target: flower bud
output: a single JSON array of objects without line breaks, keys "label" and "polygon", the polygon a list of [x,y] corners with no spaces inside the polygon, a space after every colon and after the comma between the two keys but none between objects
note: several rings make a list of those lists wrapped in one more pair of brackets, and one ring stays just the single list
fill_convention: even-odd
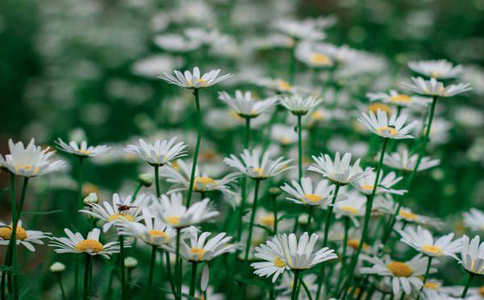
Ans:
[{"label": "flower bud", "polygon": [[268,190],[270,196],[275,197],[279,196],[282,192],[282,190],[281,189],[277,187],[272,187],[274,188],[270,188],[269,191]]},{"label": "flower bud", "polygon": [[96,204],[97,204],[99,200],[97,194],[93,192],[92,192],[86,197],[85,197],[83,201],[85,205]]},{"label": "flower bud", "polygon": [[124,264],[126,268],[131,269],[136,268],[138,265],[138,260],[132,257],[126,257],[124,261]]},{"label": "flower bud", "polygon": [[153,179],[154,181],[153,175],[150,173],[142,173],[144,174],[140,174],[138,178],[139,182],[145,187],[150,187],[153,183]]},{"label": "flower bud", "polygon": [[65,270],[66,266],[60,262],[54,262],[50,267],[50,271],[54,273],[61,273]]},{"label": "flower bud", "polygon": [[308,222],[308,216],[305,214],[301,215],[298,218],[299,223],[303,225],[306,225]]}]

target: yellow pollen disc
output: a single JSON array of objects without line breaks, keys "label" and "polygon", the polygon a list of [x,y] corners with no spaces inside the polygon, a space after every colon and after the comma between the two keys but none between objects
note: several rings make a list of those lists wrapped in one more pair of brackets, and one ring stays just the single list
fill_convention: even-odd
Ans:
[{"label": "yellow pollen disc", "polygon": [[311,119],[316,120],[323,120],[324,118],[324,114],[322,112],[316,111],[311,115]]},{"label": "yellow pollen disc", "polygon": [[363,185],[360,187],[364,190],[373,190],[374,186],[375,185]]},{"label": "yellow pollen disc", "polygon": [[169,236],[164,231],[158,230],[151,230],[148,232],[150,236],[155,237],[161,237],[165,239],[166,240],[168,240]]},{"label": "yellow pollen disc", "polygon": [[419,216],[409,211],[404,210],[400,210],[399,215],[401,217],[407,220],[408,221],[412,221],[417,220],[418,217]]},{"label": "yellow pollen disc", "polygon": [[359,211],[357,208],[350,206],[341,206],[340,205],[339,210],[351,213],[352,214],[356,215],[360,212]]},{"label": "yellow pollen disc", "polygon": [[429,253],[441,254],[443,252],[441,247],[433,245],[425,245],[421,247],[422,250]]},{"label": "yellow pollen disc", "polygon": [[[359,240],[353,239],[352,240],[348,240],[347,245],[354,249],[354,250],[358,250],[357,249],[359,245]],[[369,245],[365,243],[364,243],[361,249],[365,251],[369,249]]]},{"label": "yellow pollen disc", "polygon": [[370,105],[369,104],[368,110],[374,113],[375,114],[377,114],[378,109],[379,109],[384,112],[388,115],[392,114],[390,108],[386,105],[379,103],[374,103]]},{"label": "yellow pollen disc", "polygon": [[[24,170],[28,172],[32,170],[33,166],[29,164],[21,164],[14,167],[17,172],[21,170]],[[33,173],[34,175],[38,173],[39,172],[39,168],[35,168],[33,171]]]},{"label": "yellow pollen disc", "polygon": [[280,257],[276,257],[274,261],[274,266],[280,268],[282,268],[286,266],[286,264]]},{"label": "yellow pollen disc", "polygon": [[208,185],[216,185],[216,181],[213,179],[209,177],[196,177],[194,180],[194,190],[199,191],[200,189],[198,188],[201,188],[201,190],[205,189],[207,186]]},{"label": "yellow pollen disc", "polygon": [[134,220],[133,216],[126,214],[117,214],[113,215],[108,218],[108,222],[110,222],[121,219],[124,219],[128,221],[133,222]]},{"label": "yellow pollen disc", "polygon": [[441,289],[440,288],[440,287],[437,283],[431,282],[427,282],[424,287],[428,289],[437,290]]},{"label": "yellow pollen disc", "polygon": [[89,150],[84,149],[81,149],[77,151],[82,154],[89,155],[91,154],[91,151]]},{"label": "yellow pollen disc", "polygon": [[198,255],[197,261],[198,259],[199,261],[203,259],[203,256],[206,251],[200,248],[191,248],[190,250],[194,255]]},{"label": "yellow pollen disc", "polygon": [[480,287],[478,291],[480,295],[484,297],[484,286],[482,287]]},{"label": "yellow pollen disc", "polygon": [[275,219],[273,215],[266,215],[260,218],[260,222],[261,224],[271,228],[273,227],[275,223]]},{"label": "yellow pollen disc", "polygon": [[320,66],[331,65],[332,63],[331,59],[327,56],[319,53],[312,53],[310,57],[310,61],[312,64]]},{"label": "yellow pollen disc", "polygon": [[[5,240],[10,240],[12,233],[12,226],[8,226],[10,227],[4,227],[0,228],[0,238],[4,239]],[[26,230],[22,228],[17,226],[16,231],[16,239],[19,240],[24,240],[27,238],[27,234]]]},{"label": "yellow pollen disc", "polygon": [[394,135],[398,134],[398,130],[395,129],[395,128],[387,126],[382,126],[384,127],[378,127],[376,130],[377,132],[381,134],[385,131],[385,132],[389,132],[391,134],[389,135]]},{"label": "yellow pollen disc", "polygon": [[282,80],[278,83],[278,88],[281,90],[287,91],[285,90],[290,90],[291,87],[290,84]]},{"label": "yellow pollen disc", "polygon": [[257,173],[258,177],[263,177],[264,171],[262,168],[252,168],[252,171]]},{"label": "yellow pollen disc", "polygon": [[171,216],[173,217],[169,217],[166,219],[167,223],[169,223],[173,225],[178,225],[180,222],[180,216]]},{"label": "yellow pollen disc", "polygon": [[284,145],[288,145],[292,143],[292,139],[288,137],[283,137],[281,143]]},{"label": "yellow pollen disc", "polygon": [[103,246],[99,241],[91,240],[84,240],[80,242],[75,246],[75,249],[81,252],[91,252],[98,253],[102,251],[103,251],[104,247]]},{"label": "yellow pollen disc", "polygon": [[435,71],[431,73],[431,77],[439,77],[440,73],[436,71]]},{"label": "yellow pollen disc", "polygon": [[306,194],[304,195],[305,199],[306,199],[313,203],[320,201],[323,199],[321,196],[314,194]]},{"label": "yellow pollen disc", "polygon": [[413,270],[408,264],[401,262],[399,262],[395,261],[388,264],[387,265],[388,270],[395,276],[398,277],[408,277],[412,275],[413,271]]},{"label": "yellow pollen disc", "polygon": [[398,103],[411,103],[412,101],[411,97],[407,95],[403,94],[399,94],[392,96],[389,98],[391,102]]}]

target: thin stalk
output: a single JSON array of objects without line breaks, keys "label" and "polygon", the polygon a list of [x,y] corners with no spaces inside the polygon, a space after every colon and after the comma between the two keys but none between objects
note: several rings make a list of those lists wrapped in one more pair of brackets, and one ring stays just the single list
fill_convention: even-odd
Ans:
[{"label": "thin stalk", "polygon": [[462,294],[461,297],[463,300],[466,297],[467,293],[472,281],[475,276],[474,274],[470,273],[469,274],[469,279],[467,284],[466,285],[465,289],[464,289]]},{"label": "thin stalk", "polygon": [[166,264],[167,271],[167,275],[170,285],[172,292],[175,296],[177,293],[176,288],[174,284],[171,269],[171,265],[169,252],[165,252]]},{"label": "thin stalk", "polygon": [[[15,179],[15,175],[14,173],[10,173],[10,186],[11,206],[11,210],[12,220],[16,214],[16,192]],[[6,299],[6,287],[5,289],[6,281],[7,277],[9,273],[6,270],[2,272],[1,289],[1,299],[4,300]],[[12,248],[13,244],[9,242],[7,249],[7,251],[5,257],[4,265],[6,266],[10,266],[11,264],[11,260]]]},{"label": "thin stalk", "polygon": [[177,292],[175,296],[175,298],[179,300],[182,298],[181,295],[182,280],[181,271],[180,251],[181,230],[182,229],[178,228],[177,227],[176,232],[177,230],[176,245],[176,270]]},{"label": "thin stalk", "polygon": [[[239,216],[237,231],[237,241],[240,241],[242,233],[243,221],[243,214],[245,207],[246,200],[247,194],[246,196],[247,182],[247,177],[244,176],[240,181],[241,185],[241,202],[240,204],[238,218]],[[248,150],[250,143],[250,132],[251,132],[250,128],[251,120],[250,118],[246,118],[245,127],[245,135],[244,148]]]},{"label": "thin stalk", "polygon": [[59,287],[61,291],[62,300],[66,300],[67,299],[66,297],[65,290],[63,286],[62,280],[62,276],[61,273],[57,273],[57,278],[59,286]]},{"label": "thin stalk", "polygon": [[431,266],[432,260],[433,257],[429,256],[428,258],[428,262],[425,274],[423,280],[423,284],[420,290],[419,291],[418,295],[416,299],[419,300],[422,292],[425,287],[425,285],[428,279]]},{"label": "thin stalk", "polygon": [[298,170],[299,180],[300,182],[303,175],[302,164],[302,156],[303,158],[302,151],[302,117],[301,115],[297,115],[297,121],[298,141]]},{"label": "thin stalk", "polygon": [[159,179],[159,167],[160,166],[156,165],[154,167],[154,176],[156,191],[157,198],[160,198],[161,194]]},{"label": "thin stalk", "polygon": [[132,201],[136,200],[137,196],[143,185],[142,183],[139,183],[136,187],[132,197]]},{"label": "thin stalk", "polygon": [[124,263],[125,259],[124,239],[124,235],[120,235],[119,237],[120,251],[119,264],[120,270],[120,274],[122,290],[122,299],[125,300],[127,299],[126,278],[126,271]]},{"label": "thin stalk", "polygon": [[309,300],[313,300],[312,299],[311,293],[309,289],[305,283],[303,279],[304,278],[299,278],[300,283],[303,287]]},{"label": "thin stalk", "polygon": [[312,233],[311,228],[311,223],[313,215],[313,212],[314,206],[309,205],[308,208],[309,209],[308,216],[307,230],[310,235]]},{"label": "thin stalk", "polygon": [[84,300],[88,300],[89,299],[90,289],[89,283],[91,264],[91,256],[92,255],[86,254],[86,259],[84,279],[84,291],[83,298]]},{"label": "thin stalk", "polygon": [[345,265],[346,267],[346,258],[348,239],[348,233],[350,225],[350,218],[348,217],[344,217],[344,234],[343,247],[342,254],[341,269],[339,273],[338,280],[336,288],[336,291],[338,291],[341,285],[341,282],[343,278],[344,271]]},{"label": "thin stalk", "polygon": [[191,276],[190,291],[190,296],[193,297],[195,296],[195,289],[196,281],[197,269],[198,263],[196,262],[192,262],[192,272]]},{"label": "thin stalk", "polygon": [[152,297],[152,293],[153,277],[155,265],[156,260],[157,246],[153,245],[152,247],[152,251],[151,255],[149,271],[148,283],[147,294],[147,298],[145,299],[151,299]]},{"label": "thin stalk", "polygon": [[292,47],[290,51],[290,56],[289,69],[288,78],[290,85],[293,85],[295,80],[295,66],[296,62],[295,55],[295,47]]},{"label": "thin stalk", "polygon": [[[83,167],[84,157],[79,157],[78,180],[78,202],[76,214],[76,222],[78,231],[82,231],[80,227],[81,221],[81,214],[77,213],[77,212],[83,208],[82,190],[83,186]],[[79,289],[79,282],[80,280],[79,275],[80,269],[81,259],[79,256],[76,260],[75,270],[74,289],[74,297],[77,298]]]},{"label": "thin stalk", "polygon": [[200,146],[202,135],[202,120],[199,97],[199,91],[198,89],[194,89],[193,94],[195,98],[196,109],[197,115],[196,113],[197,129],[197,139],[195,151],[194,156],[193,163],[191,171],[190,182],[187,198],[187,205],[185,206],[189,207],[191,203],[192,194],[193,190],[195,175]]},{"label": "thin stalk", "polygon": [[276,196],[272,196],[273,211],[274,219],[274,229],[273,231],[274,235],[277,235],[278,231],[278,219],[277,202],[277,198]]},{"label": "thin stalk", "polygon": [[291,300],[297,300],[297,296],[296,296],[298,288],[298,272],[300,271],[294,271],[294,278],[292,291]]},{"label": "thin stalk", "polygon": [[246,245],[244,261],[247,262],[248,260],[250,249],[251,241],[252,237],[252,233],[255,217],[257,207],[258,193],[259,188],[260,184],[260,180],[256,178],[255,183],[255,189],[253,203],[250,221],[248,237]]}]

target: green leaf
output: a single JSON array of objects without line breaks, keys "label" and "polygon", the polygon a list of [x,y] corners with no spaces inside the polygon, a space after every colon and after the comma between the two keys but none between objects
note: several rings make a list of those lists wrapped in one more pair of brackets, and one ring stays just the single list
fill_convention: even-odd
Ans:
[{"label": "green leaf", "polygon": [[36,211],[32,211],[22,212],[22,215],[48,215],[61,213],[64,211],[62,210],[55,210],[51,211],[44,212]]},{"label": "green leaf", "polygon": [[0,267],[0,272],[8,271],[12,269],[11,268],[10,266],[3,265],[1,266]]},{"label": "green leaf", "polygon": [[20,299],[27,299],[33,286],[34,284],[37,280],[40,274],[43,265],[41,262],[37,267],[34,274],[29,281],[22,290],[21,294],[20,295]]}]

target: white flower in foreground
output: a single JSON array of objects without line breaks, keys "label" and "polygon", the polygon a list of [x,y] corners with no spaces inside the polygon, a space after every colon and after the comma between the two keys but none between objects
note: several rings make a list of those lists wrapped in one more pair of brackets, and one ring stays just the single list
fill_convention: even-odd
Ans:
[{"label": "white flower in foreground", "polygon": [[420,77],[416,78],[412,77],[412,83],[402,83],[401,86],[406,89],[415,93],[423,95],[432,96],[446,97],[450,97],[472,90],[471,84],[465,84],[461,83],[456,85],[453,84],[446,86],[441,82],[437,81],[434,77],[429,80],[426,80]]},{"label": "white flower in foreground", "polygon": [[[422,288],[423,284],[421,276],[425,275],[428,262],[427,258],[421,255],[417,255],[409,261],[403,262],[391,260],[389,256],[384,256],[383,258],[373,257],[365,257],[366,260],[374,265],[371,267],[365,267],[360,269],[361,274],[373,274],[385,277],[390,277],[393,295],[400,296],[402,292],[407,295],[409,295],[413,292],[419,291]],[[434,268],[430,268],[430,273],[434,273],[438,270]]]},{"label": "white flower in foreground", "polygon": [[470,242],[468,235],[464,235],[462,238],[462,248],[460,254],[461,259],[457,258],[460,263],[465,269],[468,272],[475,275],[484,275],[484,243],[480,243],[480,238],[477,234]]},{"label": "white flower in foreground", "polygon": [[49,146],[44,149],[35,145],[35,139],[31,139],[26,148],[22,142],[14,143],[11,138],[8,143],[10,152],[11,153],[4,156],[4,157],[0,155],[0,165],[16,175],[26,177],[33,177],[46,174],[51,172],[60,170],[65,166],[65,162],[61,161],[50,161],[50,158],[54,155],[55,151],[50,151]]},{"label": "white flower in foreground", "polygon": [[183,205],[182,194],[180,193],[173,193],[168,196],[166,195],[161,195],[161,202],[155,207],[157,208],[156,213],[161,220],[172,227],[179,229],[198,224],[219,215],[219,212],[214,210],[214,209],[210,204],[210,199],[207,198],[193,204],[188,208]]},{"label": "white flower in foreground", "polygon": [[100,230],[97,228],[95,228],[87,234],[87,238],[85,240],[80,232],[75,234],[68,229],[63,229],[68,237],[69,238],[61,237],[62,238],[52,237],[53,241],[49,245],[55,248],[55,253],[70,253],[96,255],[100,255],[108,259],[111,254],[115,254],[120,252],[119,243],[117,242],[110,242],[103,245],[99,240],[100,234]]},{"label": "white flower in foreground", "polygon": [[409,135],[410,131],[414,128],[420,123],[416,120],[405,126],[404,125],[408,116],[402,114],[398,117],[394,113],[389,119],[385,112],[379,109],[378,108],[376,116],[371,110],[368,114],[362,113],[362,117],[357,120],[365,125],[369,130],[375,134],[384,138],[397,139],[406,139],[413,138],[413,136]]},{"label": "white flower in foreground", "polygon": [[365,209],[367,198],[355,192],[349,194],[349,199],[335,203],[334,211],[336,218],[340,218],[345,217],[350,218],[355,225],[355,226],[359,226],[359,222],[358,222],[357,218],[363,216],[365,212]]},{"label": "white flower in foreground", "polygon": [[310,110],[314,108],[322,102],[322,100],[315,97],[311,96],[304,98],[298,95],[293,95],[291,96],[282,98],[280,102],[284,107],[290,111],[295,115],[306,115]]},{"label": "white flower in foreground", "polygon": [[192,74],[189,70],[182,73],[182,72],[175,70],[173,75],[164,73],[158,77],[164,80],[171,84],[177,85],[184,88],[191,89],[200,89],[209,87],[227,79],[233,76],[228,74],[218,77],[220,69],[211,71],[202,75],[201,74],[199,68],[195,67]]},{"label": "white flower in foreground", "polygon": [[408,67],[415,72],[419,73],[424,76],[431,77],[438,79],[444,79],[455,78],[459,76],[463,73],[464,69],[460,64],[455,66],[450,62],[446,60],[443,59],[439,60],[432,60],[409,62]]},{"label": "white flower in foreground", "polygon": [[180,253],[182,258],[190,262],[196,262],[209,261],[218,256],[227,253],[233,253],[236,249],[236,245],[232,244],[229,244],[232,238],[227,236],[226,237],[226,233],[221,233],[210,239],[207,238],[212,234],[209,232],[204,232],[199,235],[196,229],[194,230],[190,230],[190,240],[188,245],[184,239],[181,244]]},{"label": "white flower in foreground", "polygon": [[[384,159],[383,164],[389,167],[394,168],[399,170],[411,172],[415,167],[418,157],[418,153],[411,156],[406,146],[401,146],[397,148],[397,152],[385,155]],[[418,167],[417,171],[422,171],[439,165],[440,161],[439,159],[432,159],[429,157],[423,157]]]},{"label": "white flower in foreground", "polygon": [[272,282],[275,282],[280,274],[289,269],[297,271],[309,269],[315,265],[330,260],[338,258],[333,250],[326,247],[314,252],[313,251],[318,238],[317,234],[312,234],[310,239],[307,232],[300,236],[299,243],[295,234],[285,235],[287,234],[277,235],[265,244],[255,248],[256,252],[255,257],[265,261],[253,263],[250,265],[255,268],[255,274],[267,277],[273,275]]},{"label": "white flower in foreground", "polygon": [[227,92],[219,92],[219,99],[226,103],[234,111],[242,118],[254,118],[258,116],[262,113],[269,110],[275,106],[278,101],[277,97],[271,97],[264,100],[257,100],[253,98],[251,92],[247,91],[248,92],[242,93],[239,89],[235,93],[235,97],[230,96]]},{"label": "white flower in foreground", "polygon": [[69,144],[66,143],[59,138],[56,142],[58,145],[60,150],[70,153],[83,158],[88,157],[92,157],[104,154],[109,151],[110,147],[105,145],[97,146],[88,146],[86,141],[82,141],[79,145],[76,141],[70,141]]},{"label": "white flower in foreground", "polygon": [[470,212],[467,212],[463,213],[463,220],[466,227],[474,231],[484,231],[484,212],[474,208],[470,208]]},{"label": "white flower in foreground", "polygon": [[274,160],[270,159],[270,152],[266,151],[261,157],[261,152],[258,148],[252,151],[245,149],[243,153],[240,155],[241,159],[234,155],[230,155],[230,158],[225,158],[224,161],[228,165],[237,169],[243,174],[253,179],[262,180],[275,176],[291,168],[288,164],[293,160],[291,159],[284,160],[282,156]]},{"label": "white flower in foreground", "polygon": [[[319,182],[313,190],[313,185],[311,179],[308,177],[303,177],[300,183],[294,179],[290,184],[286,183],[280,188],[291,196],[285,198],[297,204],[304,204],[310,206],[318,206],[322,205],[325,206],[330,205],[332,201],[335,188],[335,185],[330,185],[328,181],[324,180],[319,181]],[[335,201],[341,201],[347,198],[343,195],[338,195],[338,199],[335,199]]]},{"label": "white flower in foreground", "polygon": [[156,140],[154,144],[147,144],[143,139],[139,139],[139,146],[131,145],[126,145],[125,151],[136,155],[145,161],[149,164],[153,166],[162,166],[166,164],[171,164],[171,161],[180,157],[186,156],[187,152],[183,150],[188,146],[181,142],[174,144],[177,138],[175,137],[169,140]]},{"label": "white flower in foreground", "polygon": [[334,184],[343,186],[353,182],[362,178],[367,175],[363,170],[359,167],[360,159],[355,162],[353,166],[350,166],[351,160],[351,153],[345,153],[341,159],[340,157],[340,153],[336,152],[334,163],[329,155],[323,155],[322,153],[320,157],[312,156],[312,157],[315,162],[316,163],[309,166],[308,170],[316,172],[322,175],[329,180]]},{"label": "white flower in foreground", "polygon": [[416,231],[414,228],[407,228],[404,230],[397,230],[401,236],[401,241],[425,255],[433,257],[448,256],[454,256],[454,252],[455,253],[461,250],[463,240],[459,239],[452,241],[454,234],[452,233],[441,237],[435,240],[434,239],[430,231],[418,226]]},{"label": "white flower in foreground", "polygon": [[89,205],[89,209],[83,209],[78,212],[87,214],[102,221],[106,222],[103,226],[103,231],[106,232],[114,225],[118,222],[125,221],[134,222],[138,222],[143,218],[140,216],[141,210],[141,206],[146,199],[145,195],[139,195],[134,201],[130,195],[124,198],[115,193],[112,198],[112,202],[105,201],[101,204],[96,204],[96,203]]},{"label": "white flower in foreground", "polygon": [[415,104],[426,106],[433,100],[425,97],[416,96],[412,96],[400,93],[395,90],[390,90],[389,93],[380,92],[378,93],[368,93],[366,96],[372,101],[381,101],[385,103],[391,104],[402,107],[409,107]]},{"label": "white flower in foreground", "polygon": [[[39,231],[31,230],[25,230],[22,226],[22,222],[20,219],[17,224],[16,233],[16,241],[17,245],[22,245],[26,247],[30,251],[35,252],[35,247],[31,244],[37,244],[44,245],[42,239],[48,238],[49,233]],[[12,232],[12,225],[8,225],[0,221],[0,245],[9,245]]]},{"label": "white flower in foreground", "polygon": [[[381,172],[379,180],[375,193],[378,194],[386,193],[399,195],[403,195],[407,190],[399,190],[393,189],[391,188],[403,179],[403,177],[397,177],[395,172],[391,172],[385,175]],[[376,172],[374,172],[372,168],[366,168],[365,170],[366,176],[356,181],[352,182],[353,186],[362,193],[366,195],[371,195],[373,190],[376,177]]]},{"label": "white flower in foreground", "polygon": [[121,227],[121,233],[125,235],[132,236],[139,239],[148,244],[154,246],[167,246],[172,242],[172,238],[175,236],[176,232],[172,227],[168,226],[159,219],[155,217],[147,207],[142,207],[142,219],[144,223],[132,222],[128,220],[125,222],[118,222]]}]

